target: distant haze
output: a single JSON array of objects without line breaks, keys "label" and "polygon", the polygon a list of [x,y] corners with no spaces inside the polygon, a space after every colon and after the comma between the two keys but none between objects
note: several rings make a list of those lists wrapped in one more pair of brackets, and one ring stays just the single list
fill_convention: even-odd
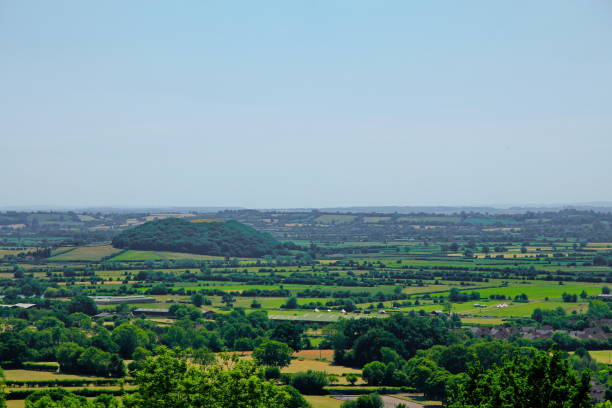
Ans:
[{"label": "distant haze", "polygon": [[248,1],[39,1],[0,1],[0,206],[127,207],[175,207],[317,208],[359,206],[490,206],[502,203],[539,205],[612,201],[612,4],[609,0],[516,2],[474,1]]}]

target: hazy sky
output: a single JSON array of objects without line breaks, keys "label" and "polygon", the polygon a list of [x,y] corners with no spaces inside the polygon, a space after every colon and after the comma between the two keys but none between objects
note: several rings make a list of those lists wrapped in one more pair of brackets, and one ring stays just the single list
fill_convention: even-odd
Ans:
[{"label": "hazy sky", "polygon": [[335,1],[331,0],[275,1],[42,1],[0,0],[0,205],[62,205],[308,207],[363,205],[429,205],[580,202],[612,199],[612,4],[611,0],[465,1]]}]

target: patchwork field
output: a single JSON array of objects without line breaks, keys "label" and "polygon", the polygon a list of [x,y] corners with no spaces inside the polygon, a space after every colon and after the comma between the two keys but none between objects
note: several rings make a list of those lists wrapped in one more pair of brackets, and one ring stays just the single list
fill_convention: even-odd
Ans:
[{"label": "patchwork field", "polygon": [[61,262],[59,261],[67,262],[90,261],[99,261],[104,258],[122,251],[119,249],[115,248],[108,244],[104,245],[97,245],[76,247],[73,249],[63,248],[67,251],[58,254],[49,258],[49,261],[56,262]]},{"label": "patchwork field", "polygon": [[189,259],[198,260],[223,260],[224,257],[195,254],[161,251],[151,251],[127,250],[126,251],[112,258],[111,261],[121,262],[122,261],[126,262],[133,261],[162,260]]},{"label": "patchwork field", "polygon": [[6,369],[4,372],[6,380],[21,381],[32,381],[55,380],[64,380],[87,379],[105,379],[100,377],[95,377],[76,375],[33,370],[11,369]]}]

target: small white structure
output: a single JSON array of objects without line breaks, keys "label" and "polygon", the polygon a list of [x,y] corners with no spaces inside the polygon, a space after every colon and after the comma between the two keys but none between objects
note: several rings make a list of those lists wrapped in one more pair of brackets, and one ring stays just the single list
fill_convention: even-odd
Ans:
[{"label": "small white structure", "polygon": [[504,303],[496,305],[496,308],[506,308],[509,306],[507,305],[509,304]]},{"label": "small white structure", "polygon": [[5,305],[3,303],[0,307],[12,308],[16,308],[27,309],[33,308],[37,306],[36,304],[20,303],[15,303],[17,304]]},{"label": "small white structure", "polygon": [[317,309],[316,307],[314,310],[315,313],[318,313],[319,311],[318,307]]}]

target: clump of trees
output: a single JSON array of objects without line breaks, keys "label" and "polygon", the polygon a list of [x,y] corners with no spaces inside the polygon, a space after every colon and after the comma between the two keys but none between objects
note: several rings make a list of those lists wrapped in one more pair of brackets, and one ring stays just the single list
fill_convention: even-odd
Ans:
[{"label": "clump of trees", "polygon": [[124,397],[125,408],[200,407],[223,408],[231,407],[240,408],[285,408],[291,397],[282,386],[277,385],[274,381],[265,379],[262,370],[252,362],[224,355],[220,360],[208,365],[194,365],[167,349],[161,349],[155,357],[149,358],[144,362],[143,367],[135,376],[138,387],[137,392]]},{"label": "clump of trees", "polygon": [[122,232],[112,240],[113,247],[119,248],[145,250],[160,250],[232,257],[258,257],[266,255],[285,254],[289,247],[293,249],[293,245],[282,244],[269,234],[258,231],[237,221],[194,223],[176,218],[167,218],[167,219],[151,221],[131,229]]},{"label": "clump of trees", "polygon": [[95,347],[90,347],[84,348],[75,343],[69,342],[60,345],[56,352],[56,357],[62,371],[68,373],[76,373],[101,376],[106,377],[121,377],[125,376],[126,372],[124,361],[116,354],[103,351]]},{"label": "clump of trees", "polygon": [[334,349],[334,359],[335,363],[357,366],[362,366],[373,361],[380,361],[382,357],[381,348],[387,347],[393,350],[400,356],[405,359],[411,358],[416,354],[417,350],[426,349],[438,344],[449,344],[453,339],[448,327],[453,323],[443,318],[431,317],[421,317],[414,314],[396,314],[384,319],[373,318],[369,319],[349,319],[343,320],[336,324],[331,334],[331,342]]},{"label": "clump of trees", "polygon": [[101,395],[91,401],[61,389],[55,389],[35,392],[26,399],[26,408],[120,408],[165,408],[169,407],[192,408],[206,407],[211,408],[306,408],[310,406],[296,389],[288,385],[281,385],[264,377],[262,368],[251,361],[241,360],[234,356],[225,355],[213,361],[202,364],[194,364],[193,355],[174,351],[161,347],[156,350],[156,355],[148,357],[142,362],[142,368],[135,373],[136,391],[126,395],[120,400],[108,395]]},{"label": "clump of trees", "polygon": [[449,408],[506,407],[526,408],[539,407],[553,408],[560,407],[585,408],[591,407],[590,388],[590,376],[586,371],[578,378],[571,370],[567,361],[563,360],[560,352],[538,352],[529,362],[517,357],[486,370],[473,366],[468,369],[466,381],[459,385],[457,392],[450,397]]},{"label": "clump of trees", "polygon": [[285,367],[289,365],[291,361],[291,355],[293,351],[291,349],[287,344],[276,341],[267,341],[253,351],[253,359],[259,364],[265,366]]}]

